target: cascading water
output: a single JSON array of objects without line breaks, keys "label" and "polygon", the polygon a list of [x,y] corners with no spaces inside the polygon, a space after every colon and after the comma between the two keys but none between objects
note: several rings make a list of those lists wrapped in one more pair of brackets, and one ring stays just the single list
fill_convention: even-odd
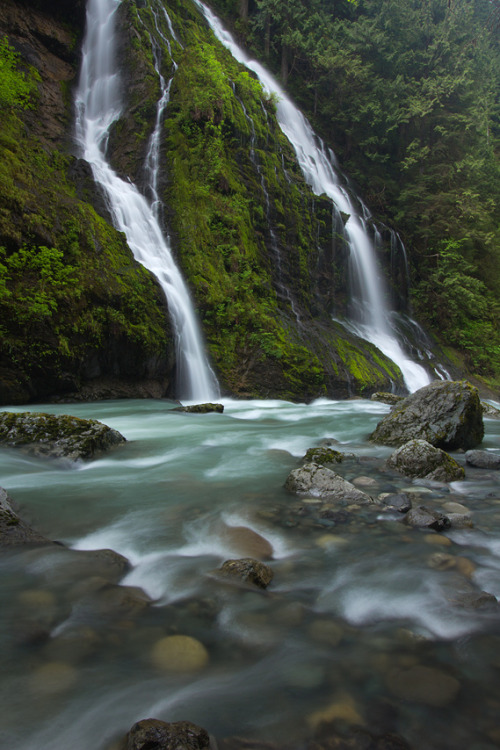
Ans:
[{"label": "cascading water", "polygon": [[430,379],[424,368],[408,358],[398,341],[390,325],[390,313],[384,299],[384,286],[377,269],[374,251],[367,229],[367,218],[359,214],[345,188],[341,185],[334,167],[334,156],[317,137],[306,119],[289,98],[271,74],[259,63],[249,57],[222,25],[220,21],[201,0],[193,0],[202,12],[217,38],[239,62],[255,73],[266,92],[277,99],[277,120],[282,130],[294,148],[298,161],[307,182],[317,195],[326,194],[332,201],[337,211],[350,215],[345,227],[349,247],[353,273],[356,278],[359,291],[359,319],[347,326],[357,335],[371,342],[400,367],[409,390],[413,391],[429,383]]},{"label": "cascading water", "polygon": [[209,400],[218,397],[217,381],[207,362],[197,320],[187,287],[174,261],[169,244],[163,235],[157,217],[158,201],[156,187],[160,127],[162,115],[168,101],[169,84],[163,81],[155,131],[150,142],[149,157],[150,190],[153,197],[153,204],[149,203],[133,184],[122,179],[113,171],[106,158],[106,150],[111,126],[121,115],[119,91],[120,84],[115,59],[115,14],[122,0],[89,0],[87,11],[87,28],[84,42],[81,73],[76,99],[76,134],[84,159],[90,164],[95,180],[104,190],[116,227],[125,234],[133,256],[156,276],[166,296],[176,336],[179,397],[192,400]]}]

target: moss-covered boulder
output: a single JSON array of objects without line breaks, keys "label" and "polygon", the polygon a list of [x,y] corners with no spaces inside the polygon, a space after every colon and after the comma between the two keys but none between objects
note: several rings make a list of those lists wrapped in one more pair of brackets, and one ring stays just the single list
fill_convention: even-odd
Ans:
[{"label": "moss-covered boulder", "polygon": [[173,411],[188,413],[202,414],[211,413],[223,413],[224,409],[223,404],[213,403],[208,402],[208,403],[197,404],[193,405],[176,407]]},{"label": "moss-covered boulder", "polygon": [[374,442],[386,445],[400,446],[412,439],[422,439],[443,450],[469,449],[480,443],[484,435],[482,409],[477,389],[466,381],[437,381],[420,389],[396,405],[391,412],[383,418],[369,438]]},{"label": "moss-covered boulder", "polygon": [[432,480],[447,482],[459,480],[465,478],[465,470],[449,454],[442,450],[433,446],[425,440],[415,439],[406,443],[395,451],[389,458],[387,462],[388,467],[393,469],[406,476],[414,478],[424,478]]},{"label": "moss-covered boulder", "polygon": [[88,420],[66,415],[57,415],[26,412],[20,413],[0,412],[0,444],[22,448],[35,455],[59,458],[69,458],[70,460],[89,459],[117,445],[126,442],[125,438],[117,431],[96,420]]}]

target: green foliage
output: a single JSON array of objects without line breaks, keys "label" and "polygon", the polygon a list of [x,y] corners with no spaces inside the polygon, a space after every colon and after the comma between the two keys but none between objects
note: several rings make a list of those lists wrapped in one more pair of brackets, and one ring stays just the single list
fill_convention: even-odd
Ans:
[{"label": "green foliage", "polygon": [[498,376],[500,372],[500,306],[494,296],[480,279],[476,277],[474,266],[464,258],[462,243],[450,241],[442,243],[436,256],[435,266],[418,288],[415,295],[421,313],[435,329],[440,331],[440,337],[466,353],[471,368],[479,374],[489,376]]},{"label": "green foliage", "polygon": [[28,74],[19,69],[20,58],[13,48],[9,46],[7,38],[3,37],[0,41],[0,110],[7,108],[18,108],[23,109],[30,106],[30,100],[35,88],[35,81],[40,78],[33,70]]}]

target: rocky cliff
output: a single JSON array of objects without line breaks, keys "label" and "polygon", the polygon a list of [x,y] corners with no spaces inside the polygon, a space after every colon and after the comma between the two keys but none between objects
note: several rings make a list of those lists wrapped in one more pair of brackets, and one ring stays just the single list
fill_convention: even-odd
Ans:
[{"label": "rocky cliff", "polygon": [[[357,393],[366,395],[402,382],[398,368],[370,344],[350,334],[331,318],[347,311],[346,246],[341,218],[332,218],[331,204],[313,195],[303,179],[292,149],[277,126],[273,100],[267,100],[257,82],[217,42],[192,3],[171,0],[166,4],[175,39],[157,0],[123,0],[119,9],[120,51],[124,113],[110,137],[110,157],[115,168],[142,186],[146,144],[153,128],[160,83],[153,62],[151,38],[160,46],[162,76],[170,78],[177,64],[163,130],[161,186],[164,203],[164,225],[195,298],[212,361],[225,390],[238,395],[306,399],[324,395],[343,397]],[[0,33],[18,53],[22,68],[37,80],[30,110],[0,109],[1,138],[0,244],[2,248],[0,401],[14,403],[57,396],[175,395],[174,357],[166,304],[152,276],[134,261],[122,235],[113,229],[104,201],[93,183],[88,167],[75,156],[72,101],[83,29],[83,4],[4,1],[0,10]]]}]

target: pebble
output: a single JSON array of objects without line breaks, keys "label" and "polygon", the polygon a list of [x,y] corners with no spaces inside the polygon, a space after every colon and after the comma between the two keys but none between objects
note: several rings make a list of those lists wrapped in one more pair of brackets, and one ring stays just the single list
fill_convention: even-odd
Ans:
[{"label": "pebble", "polygon": [[311,624],[308,630],[310,637],[314,640],[318,642],[335,648],[342,640],[344,632],[342,627],[336,622],[329,620],[317,620]]},{"label": "pebble", "polygon": [[466,514],[470,513],[469,508],[462,504],[454,501],[448,501],[443,504],[443,510],[447,513],[451,513]]},{"label": "pebble", "polygon": [[195,672],[204,668],[209,663],[209,655],[207,650],[201,642],[189,636],[181,635],[174,635],[162,638],[154,644],[151,655],[151,658],[154,665],[164,670],[178,672]]},{"label": "pebble", "polygon": [[348,540],[341,536],[337,535],[329,534],[325,534],[315,540],[315,545],[323,549],[329,549],[338,545],[344,545],[348,543]]},{"label": "pebble", "polygon": [[452,541],[448,537],[442,536],[436,533],[434,534],[427,534],[424,536],[424,540],[427,544],[439,546],[445,546],[447,547],[452,545]]},{"label": "pebble", "polygon": [[360,476],[353,479],[352,482],[355,486],[366,487],[374,487],[378,485],[378,482],[374,478],[367,476]]}]

